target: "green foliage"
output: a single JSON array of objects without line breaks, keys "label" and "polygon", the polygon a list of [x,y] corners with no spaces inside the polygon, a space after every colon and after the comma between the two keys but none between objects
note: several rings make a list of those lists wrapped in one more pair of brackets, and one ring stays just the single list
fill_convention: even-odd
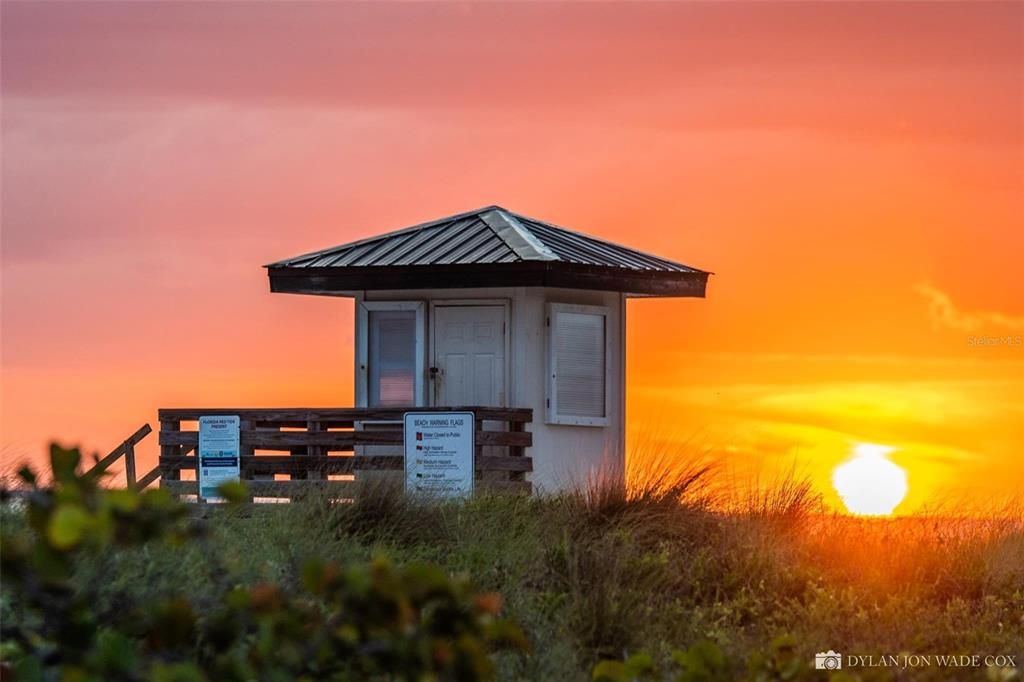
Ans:
[{"label": "green foliage", "polygon": [[[99,485],[98,477],[78,474],[79,452],[52,446],[53,486],[42,489],[34,472],[24,468],[20,476],[30,490],[19,531],[3,530],[3,599],[6,608],[0,652],[4,669],[22,679],[206,681],[381,678],[477,680],[494,678],[493,652],[526,650],[526,641],[518,627],[498,617],[502,599],[495,593],[476,593],[465,579],[453,580],[441,569],[420,561],[397,568],[384,559],[346,565],[313,560],[304,563],[300,586],[268,582],[224,588],[213,604],[198,605],[187,594],[138,604],[129,598],[114,599],[131,608],[98,612],[99,588],[77,578],[79,564],[102,557],[114,548],[205,543],[206,539],[185,521],[186,508],[162,491],[108,490]],[[238,484],[228,484],[218,492],[228,500],[244,501],[247,492]]]},{"label": "green foliage", "polygon": [[731,668],[721,648],[711,640],[700,640],[686,650],[674,650],[669,661],[662,667],[657,666],[651,656],[642,652],[633,654],[622,661],[604,659],[593,668],[592,679],[596,682],[712,682],[729,679],[744,679],[748,682],[780,682],[816,679],[827,679],[831,682],[857,682],[861,677],[849,673],[825,671],[816,671],[810,662],[797,654],[795,639],[787,634],[774,638],[767,651],[755,651],[747,661],[747,673],[744,677],[740,669]]},{"label": "green foliage", "polygon": [[725,657],[721,650],[715,643],[708,640],[701,640],[684,651],[673,651],[672,660],[680,669],[680,673],[677,679],[681,682],[705,682],[721,678],[726,667]]},{"label": "green foliage", "polygon": [[76,557],[82,553],[101,552],[113,545],[129,545],[160,537],[180,540],[188,531],[182,524],[185,510],[160,489],[142,493],[103,490],[97,476],[76,474],[80,453],[53,445],[50,452],[53,480],[51,489],[40,488],[35,473],[24,467],[18,475],[30,487],[23,523],[13,532],[6,523],[0,543],[0,559],[4,576],[4,599],[11,602],[16,621],[8,617],[3,624],[4,662],[13,662],[22,679],[37,679],[48,669],[111,671],[110,657],[120,641],[105,630],[90,607],[93,595],[78,589],[73,581]]},{"label": "green foliage", "polygon": [[783,635],[772,640],[770,647],[767,652],[756,652],[748,661],[751,682],[768,682],[804,679],[812,668],[806,658],[798,656],[795,638],[789,635]]},{"label": "green foliage", "polygon": [[[832,648],[851,655],[878,652],[1024,652],[1024,517],[1010,510],[1001,518],[981,521],[943,518],[868,520],[820,514],[804,504],[798,483],[762,495],[726,514],[707,503],[712,478],[680,469],[680,475],[623,492],[621,488],[543,497],[480,496],[464,501],[425,505],[384,485],[363,489],[352,504],[313,496],[291,504],[208,507],[198,528],[162,508],[158,491],[150,502],[128,491],[103,491],[97,506],[87,494],[64,492],[61,498],[87,513],[57,514],[57,488],[49,492],[47,514],[20,502],[0,506],[5,545],[46,546],[32,579],[41,584],[49,562],[64,568],[63,591],[46,592],[46,604],[34,605],[11,564],[5,565],[0,602],[0,660],[23,665],[26,680],[79,668],[95,679],[316,679],[373,677],[373,670],[426,668],[428,678],[489,674],[508,680],[864,680],[945,680],[952,673],[940,667],[891,671],[854,667],[833,674],[813,669],[814,653]],[[44,643],[61,641],[56,625],[71,633],[94,628],[74,660],[59,659]],[[497,592],[502,594],[502,615],[520,625],[535,647],[521,656],[521,637],[496,618]],[[958,670],[965,679],[1021,679],[1020,670]],[[54,617],[54,604],[75,597],[88,606],[83,617]],[[441,575],[470,575],[483,594],[471,593],[461,578],[438,587]],[[245,499],[243,489],[221,491],[226,498]],[[461,646],[466,630],[480,646]],[[50,548],[52,534],[65,549]],[[73,455],[58,467],[68,471]]]},{"label": "green foliage", "polygon": [[657,680],[664,679],[657,672],[650,656],[645,653],[638,653],[630,656],[623,661],[607,660],[600,661],[593,669],[592,678],[595,682],[632,682],[636,680]]},{"label": "green foliage", "polygon": [[672,651],[671,662],[662,668],[657,667],[651,656],[643,652],[632,654],[623,661],[607,660],[600,661],[593,669],[592,678],[595,682],[638,682],[644,680],[655,682],[712,682],[730,677],[724,654],[718,645],[708,640],[700,640],[687,649]]}]

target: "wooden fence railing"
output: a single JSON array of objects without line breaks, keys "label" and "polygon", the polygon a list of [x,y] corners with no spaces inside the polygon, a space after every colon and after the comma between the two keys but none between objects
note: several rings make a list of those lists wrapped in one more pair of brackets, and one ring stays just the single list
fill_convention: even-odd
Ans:
[{"label": "wooden fence railing", "polygon": [[[121,458],[125,460],[124,470],[127,487],[141,489],[159,477],[159,467],[155,470],[155,475],[146,483],[136,480],[136,460],[135,446],[149,434],[153,431],[149,424],[145,424],[104,457],[97,459],[92,466],[85,471],[85,475],[89,476],[102,474]],[[31,492],[29,488],[0,486],[0,500],[9,498],[18,499],[23,499]]]},{"label": "wooden fence railing", "polygon": [[[196,470],[199,416],[236,416],[240,417],[241,476],[254,496],[294,497],[314,489],[328,489],[332,495],[351,497],[361,479],[375,476],[374,472],[400,472],[404,470],[402,418],[406,409],[372,408],[304,408],[270,409],[197,408],[159,410],[160,429],[159,436],[160,454],[158,472],[161,486],[179,494],[197,494],[197,483],[193,480],[181,480],[181,471]],[[532,458],[525,456],[525,448],[532,446],[532,434],[524,427],[533,420],[531,408],[446,407],[442,408],[413,408],[417,411],[466,411],[475,413],[475,464],[477,489],[531,493],[531,485],[524,476],[532,470]],[[140,488],[151,483],[153,472],[139,481]],[[348,480],[332,480],[327,477],[341,474]],[[289,480],[275,480],[285,474]]]},{"label": "wooden fence railing", "polygon": [[149,424],[145,424],[107,455],[98,461],[88,470],[89,474],[104,472],[119,459],[124,458],[125,462],[125,469],[126,484],[128,488],[143,487],[136,479],[136,469],[135,446],[153,430]]}]

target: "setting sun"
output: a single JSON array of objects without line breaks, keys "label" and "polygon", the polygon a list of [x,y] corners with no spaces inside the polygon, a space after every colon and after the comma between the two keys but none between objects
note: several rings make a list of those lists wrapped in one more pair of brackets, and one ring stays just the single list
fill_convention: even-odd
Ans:
[{"label": "setting sun", "polygon": [[849,512],[856,514],[874,516],[891,514],[907,494],[908,489],[906,472],[886,457],[894,448],[878,444],[862,443],[854,447],[852,458],[834,469],[833,474],[833,485]]}]

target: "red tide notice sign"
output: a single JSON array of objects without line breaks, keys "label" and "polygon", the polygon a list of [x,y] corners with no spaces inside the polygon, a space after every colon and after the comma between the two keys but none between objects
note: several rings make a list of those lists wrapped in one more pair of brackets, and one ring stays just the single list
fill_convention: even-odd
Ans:
[{"label": "red tide notice sign", "polygon": [[230,481],[238,481],[240,477],[240,418],[236,416],[201,416],[199,420],[199,444],[198,448],[199,464],[197,474],[200,498],[210,501],[218,501],[217,492],[218,485]]}]

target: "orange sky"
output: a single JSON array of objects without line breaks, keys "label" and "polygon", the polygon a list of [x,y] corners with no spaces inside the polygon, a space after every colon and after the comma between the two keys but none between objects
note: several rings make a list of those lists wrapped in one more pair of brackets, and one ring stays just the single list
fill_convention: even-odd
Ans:
[{"label": "orange sky", "polygon": [[495,5],[228,3],[6,3],[2,4],[2,455],[5,463],[40,457],[46,440],[54,436],[105,452],[166,405],[351,405],[351,305],[333,299],[270,295],[261,263],[493,202],[716,272],[707,299],[630,303],[629,410],[633,441],[645,449],[694,448],[722,455],[741,476],[797,464],[831,497],[828,475],[858,441],[893,445],[891,459],[909,470],[910,494],[898,512],[950,498],[976,504],[1017,495],[1024,485],[1024,345],[971,346],[969,336],[1024,336],[1024,192],[1024,3],[538,4]]}]

